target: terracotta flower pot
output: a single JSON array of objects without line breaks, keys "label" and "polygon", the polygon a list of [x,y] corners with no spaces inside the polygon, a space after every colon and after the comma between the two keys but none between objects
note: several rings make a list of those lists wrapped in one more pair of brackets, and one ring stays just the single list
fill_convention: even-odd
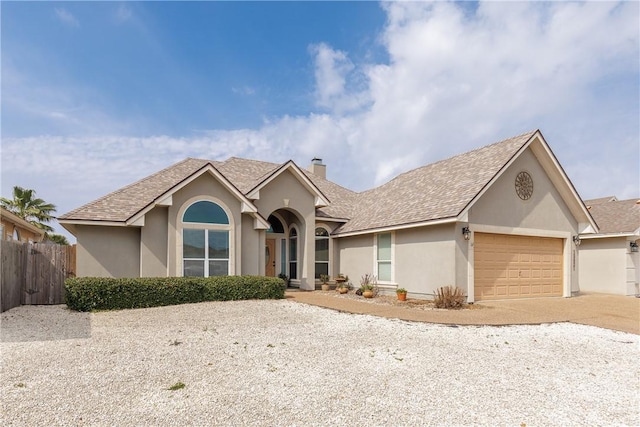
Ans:
[{"label": "terracotta flower pot", "polygon": [[338,290],[340,294],[344,294],[348,292],[348,289],[346,288],[339,288]]},{"label": "terracotta flower pot", "polygon": [[406,301],[407,293],[397,293],[397,299],[400,301]]},{"label": "terracotta flower pot", "polygon": [[329,291],[330,289],[330,285],[328,284],[322,284],[321,287],[322,291]]},{"label": "terracotta flower pot", "polygon": [[372,290],[365,290],[364,292],[363,290],[362,296],[366,298],[373,298],[374,294]]}]

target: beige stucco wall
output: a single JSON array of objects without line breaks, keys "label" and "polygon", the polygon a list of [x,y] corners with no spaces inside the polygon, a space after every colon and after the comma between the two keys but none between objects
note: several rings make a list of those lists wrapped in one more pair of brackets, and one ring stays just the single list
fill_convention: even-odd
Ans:
[{"label": "beige stucco wall", "polygon": [[261,269],[259,264],[260,250],[264,250],[264,244],[260,246],[260,231],[253,228],[254,219],[248,215],[243,215],[242,220],[242,245],[241,255],[242,259],[242,266],[241,275],[255,275],[264,274],[264,268]]},{"label": "beige stucco wall", "polygon": [[168,211],[168,237],[169,267],[169,276],[182,276],[182,239],[181,216],[189,205],[200,200],[210,200],[219,204],[227,211],[233,231],[230,235],[231,256],[230,263],[230,274],[240,274],[242,267],[241,251],[242,243],[242,218],[240,201],[223,186],[216,178],[209,174],[204,174],[183,188],[175,192],[172,197],[173,202]]},{"label": "beige stucco wall", "polygon": [[420,297],[431,297],[438,287],[452,285],[456,285],[456,257],[457,245],[453,235],[455,227],[451,224],[395,231],[394,264],[394,280],[398,286],[406,288],[411,296]]},{"label": "beige stucco wall", "polygon": [[[484,194],[469,211],[469,222],[473,224],[486,224],[507,227],[565,231],[577,232],[578,225],[562,198],[531,151],[527,149],[500,177]],[[517,196],[515,189],[515,181],[517,174],[522,171],[527,171],[533,179],[534,189],[532,197],[528,200],[524,201]]]},{"label": "beige stucco wall", "polygon": [[[287,219],[288,226],[295,222],[299,231],[298,242],[299,249],[298,266],[298,281],[293,281],[303,289],[315,289],[314,277],[315,273],[315,198],[288,169],[276,177],[260,190],[260,198],[254,202],[260,214],[266,218],[275,211],[280,209],[292,213]],[[265,244],[264,239],[260,245],[263,249]],[[260,253],[264,255],[264,248]]]},{"label": "beige stucco wall", "polygon": [[77,249],[76,258],[78,277],[113,277],[117,278],[128,277],[140,277],[140,228],[126,227],[84,226],[76,226]]},{"label": "beige stucco wall", "polygon": [[141,262],[141,277],[160,277],[167,276],[168,261],[167,254],[168,237],[167,233],[168,227],[168,207],[157,207],[149,211],[145,216],[145,224],[141,229],[141,250],[140,254]]},{"label": "beige stucco wall", "polygon": [[583,239],[578,251],[580,261],[579,276],[580,291],[608,293],[622,295],[633,295],[638,292],[637,277],[634,255],[636,259],[639,253],[629,253],[629,243],[625,237],[610,238]]},{"label": "beige stucco wall", "polygon": [[344,237],[337,239],[339,248],[339,257],[337,265],[339,272],[349,276],[350,280],[356,288],[358,287],[360,278],[365,274],[372,274],[374,268],[373,235],[359,235],[361,236]]}]

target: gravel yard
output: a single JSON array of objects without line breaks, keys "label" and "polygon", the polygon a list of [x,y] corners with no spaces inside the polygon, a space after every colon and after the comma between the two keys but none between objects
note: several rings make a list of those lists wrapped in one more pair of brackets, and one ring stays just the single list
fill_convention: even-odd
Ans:
[{"label": "gravel yard", "polygon": [[[68,311],[65,306],[22,306],[3,313],[1,326],[2,376],[1,388],[2,425],[137,425],[343,425],[348,426],[417,425],[640,425],[640,344],[638,335],[567,323],[532,326],[484,327],[449,327],[342,313],[287,301],[213,302],[178,306],[87,314]],[[180,382],[184,388],[168,390]]]}]

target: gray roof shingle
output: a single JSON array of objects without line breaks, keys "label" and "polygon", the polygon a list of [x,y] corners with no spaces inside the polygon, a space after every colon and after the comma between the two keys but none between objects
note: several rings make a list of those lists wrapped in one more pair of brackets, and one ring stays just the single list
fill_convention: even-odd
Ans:
[{"label": "gray roof shingle", "polygon": [[598,225],[600,234],[628,233],[632,233],[640,228],[640,200],[636,199],[623,200],[621,201],[608,199],[609,201],[597,203],[605,198],[600,199],[588,200],[584,202],[589,208],[591,214]]},{"label": "gray roof shingle", "polygon": [[381,186],[357,195],[357,209],[350,221],[340,228],[339,233],[347,233],[454,217],[458,215],[523,146],[533,135],[536,131],[527,133],[404,173]]}]

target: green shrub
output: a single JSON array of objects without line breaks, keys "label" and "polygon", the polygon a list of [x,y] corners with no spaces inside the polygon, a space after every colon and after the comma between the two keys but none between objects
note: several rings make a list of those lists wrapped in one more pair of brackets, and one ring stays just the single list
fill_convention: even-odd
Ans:
[{"label": "green shrub", "polygon": [[209,301],[219,301],[257,299],[284,299],[284,282],[278,278],[259,276],[221,276],[219,277],[174,277],[152,278],[102,278],[90,277],[70,278],[65,281],[65,295],[67,307],[79,311],[105,310],[152,307]]},{"label": "green shrub", "polygon": [[443,308],[452,309],[463,308],[466,298],[463,291],[459,288],[454,286],[445,286],[437,289],[434,300],[434,304],[436,308]]}]

